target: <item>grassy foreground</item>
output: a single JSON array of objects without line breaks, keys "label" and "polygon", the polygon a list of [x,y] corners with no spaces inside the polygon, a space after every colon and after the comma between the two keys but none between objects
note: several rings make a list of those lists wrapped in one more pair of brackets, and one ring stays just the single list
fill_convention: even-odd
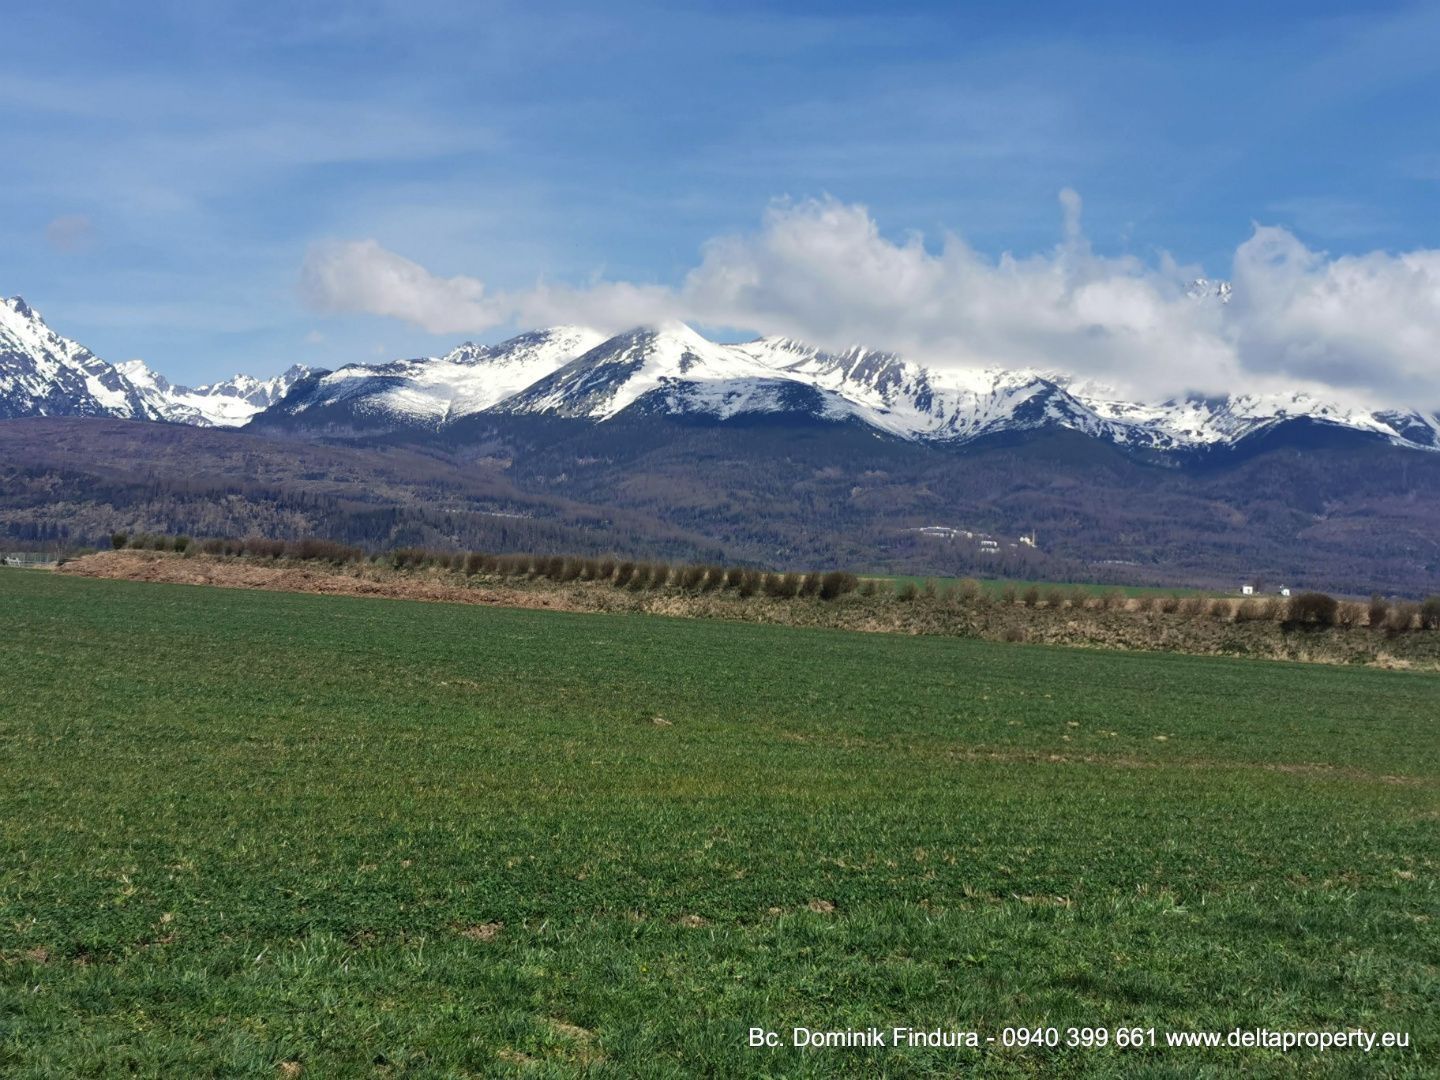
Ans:
[{"label": "grassy foreground", "polygon": [[[1440,1045],[1440,737],[1440,676],[1155,654],[1130,654],[634,616],[579,615],[94,580],[0,570],[0,1072],[9,1075],[950,1075],[972,1067],[999,1077],[1047,1073],[1425,1075]],[[896,1026],[1000,1031],[1011,1025],[1408,1031],[1412,1049],[1371,1053],[1208,1049],[748,1049],[746,1031]]]}]

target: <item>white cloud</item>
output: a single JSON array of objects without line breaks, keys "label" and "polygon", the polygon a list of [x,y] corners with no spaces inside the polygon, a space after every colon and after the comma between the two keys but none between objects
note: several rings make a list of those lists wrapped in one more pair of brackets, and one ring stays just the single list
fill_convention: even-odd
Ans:
[{"label": "white cloud", "polygon": [[318,311],[333,313],[365,313],[399,318],[435,333],[481,332],[504,321],[506,312],[485,296],[484,284],[466,276],[443,278],[435,276],[419,264],[387,250],[373,240],[319,244],[308,253],[302,272],[301,288],[303,297]]},{"label": "white cloud", "polygon": [[1410,403],[1429,408],[1440,402],[1440,250],[1423,250],[1396,255],[1380,252],[1335,258],[1310,250],[1284,229],[1259,226],[1236,253],[1233,274],[1236,296],[1233,329],[1236,348],[1249,370],[1283,376],[1306,377],[1330,386],[1372,390],[1390,403]]},{"label": "white cloud", "polygon": [[303,292],[317,310],[391,315],[439,333],[480,333],[499,326],[576,322],[611,330],[674,318],[768,334],[790,334],[832,348],[857,343],[894,350],[936,367],[1002,366],[1054,369],[1108,383],[1122,392],[1144,396],[1284,389],[1327,391],[1377,403],[1440,404],[1440,250],[1334,258],[1309,249],[1284,229],[1261,226],[1234,254],[1232,304],[1197,301],[1187,287],[1200,272],[1163,255],[1153,262],[1094,254],[1080,226],[1080,198],[1063,191],[1063,237],[1053,249],[1027,257],[981,255],[952,233],[933,249],[918,235],[889,240],[864,208],[829,199],[776,203],[753,233],[716,238],[705,245],[700,261],[677,288],[606,281],[487,294],[479,279],[442,278],[370,241],[327,244],[311,250],[302,275]]}]

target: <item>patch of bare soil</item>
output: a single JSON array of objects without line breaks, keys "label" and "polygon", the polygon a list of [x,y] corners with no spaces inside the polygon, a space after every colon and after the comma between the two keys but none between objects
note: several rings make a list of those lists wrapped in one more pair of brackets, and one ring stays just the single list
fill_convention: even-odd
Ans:
[{"label": "patch of bare soil", "polygon": [[564,594],[488,586],[474,587],[406,576],[369,576],[364,568],[346,570],[287,565],[268,565],[240,559],[168,556],[159,552],[113,551],[92,554],[64,564],[56,572],[86,577],[260,590],[372,597],[566,611],[591,611],[590,605],[578,604]]},{"label": "patch of bare soil", "polygon": [[604,1056],[594,1044],[595,1033],[588,1029],[560,1019],[551,1018],[547,1021],[553,1031],[570,1042],[575,1059],[582,1065],[596,1064],[605,1060]]},{"label": "patch of bare soil", "polygon": [[503,928],[503,923],[497,921],[470,926],[460,931],[461,936],[481,942],[490,942],[496,940]]}]

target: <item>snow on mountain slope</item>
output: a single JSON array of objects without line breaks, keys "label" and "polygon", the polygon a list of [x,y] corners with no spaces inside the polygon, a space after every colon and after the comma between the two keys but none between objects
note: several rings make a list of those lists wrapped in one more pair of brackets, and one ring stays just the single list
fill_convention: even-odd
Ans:
[{"label": "snow on mountain slope", "polygon": [[122,374],[79,344],[55,333],[45,324],[43,318],[20,297],[0,298],[0,418],[36,415],[88,415],[143,419],[160,418],[139,392]]},{"label": "snow on mountain slope", "polygon": [[[646,399],[648,408],[727,418],[746,412],[772,412],[785,410],[795,391],[805,391],[807,380],[783,369],[770,366],[735,347],[713,343],[683,324],[674,323],[661,327],[638,328],[605,341],[503,403],[497,412],[544,414],[604,421]],[[844,403],[836,401],[834,406],[844,412]]]},{"label": "snow on mountain slope", "polygon": [[1245,394],[1212,398],[1196,396],[1154,404],[1129,402],[1104,396],[1079,395],[1098,416],[1138,432],[1144,432],[1152,445],[1164,449],[1203,448],[1230,445],[1293,420],[1306,420],[1379,436],[1399,445],[1425,449],[1440,449],[1440,419],[1417,412],[1371,411],[1298,393]]},{"label": "snow on mountain slope", "polygon": [[603,334],[580,327],[559,327],[524,334],[493,346],[461,345],[442,357],[405,360],[379,365],[351,364],[323,376],[303,398],[286,402],[281,411],[289,416],[325,406],[345,405],[360,415],[383,417],[430,425],[487,410],[530,386],[603,341]]},{"label": "snow on mountain slope", "polygon": [[[326,376],[304,400],[287,400],[276,412],[293,415],[324,405],[346,405],[358,414],[436,426],[479,412],[554,416],[604,422],[625,413],[692,415],[726,421],[745,414],[783,414],[837,421],[855,420],[902,439],[960,444],[991,434],[1056,427],[1072,429],[1125,448],[1164,451],[1198,450],[1231,444],[1300,417],[1379,436],[1401,445],[1440,450],[1440,421],[1414,412],[1373,413],[1295,394],[1141,403],[1122,400],[1104,388],[1051,371],[990,368],[928,369],[893,354],[856,347],[832,354],[790,338],[772,337],[736,344],[713,343],[683,323],[640,327],[601,341],[595,333],[564,328],[533,333],[493,347],[464,346],[443,358],[346,367]],[[1196,284],[1224,303],[1229,293],[1208,283]]]},{"label": "snow on mountain slope", "polygon": [[748,354],[808,380],[853,404],[857,416],[874,426],[905,438],[961,442],[1006,430],[1027,430],[1048,426],[1064,426],[1113,441],[1150,445],[1150,441],[1111,422],[1064,389],[1055,376],[1031,370],[980,368],[932,371],[892,354],[855,347],[833,355],[787,338],[765,338],[735,346]]},{"label": "snow on mountain slope", "polygon": [[282,398],[292,384],[309,373],[297,366],[267,381],[240,374],[226,381],[194,388],[173,385],[138,360],[111,366],[77,343],[55,333],[21,297],[0,300],[0,417],[82,415],[179,422],[200,426],[238,426]]},{"label": "snow on mountain slope", "polygon": [[280,401],[294,384],[310,374],[310,369],[295,364],[280,375],[264,380],[240,373],[226,380],[193,388],[172,384],[138,359],[117,364],[116,369],[137,388],[143,399],[165,420],[199,426],[241,426],[257,414]]},{"label": "snow on mountain slope", "polygon": [[[479,413],[548,415],[604,422],[624,413],[703,416],[721,421],[752,413],[860,423],[907,440],[961,444],[992,434],[1056,427],[1074,430],[1128,449],[1192,451],[1230,446],[1298,420],[1374,435],[1401,446],[1440,451],[1440,417],[1411,410],[1369,410],[1300,393],[1189,397],[1162,402],[1132,402],[1099,385],[1052,371],[987,368],[926,368],[897,355],[858,347],[830,353],[790,338],[771,337],[738,344],[713,343],[684,324],[637,328],[613,337],[573,326],[531,332],[490,347],[465,343],[442,357],[350,365],[333,372],[312,373],[296,366],[269,381],[243,376],[192,389],[173,385],[136,360],[112,367],[75,342],[55,334],[23,299],[0,300],[0,417],[35,415],[94,415],[226,426],[310,416],[330,422],[350,416],[385,427],[437,427]],[[1196,281],[1195,296],[1229,302],[1228,284]]]}]

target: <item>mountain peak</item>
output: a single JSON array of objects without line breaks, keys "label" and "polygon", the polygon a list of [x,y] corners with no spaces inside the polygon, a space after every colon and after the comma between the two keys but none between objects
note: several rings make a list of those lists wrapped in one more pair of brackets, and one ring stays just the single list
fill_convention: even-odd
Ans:
[{"label": "mountain peak", "polygon": [[243,376],[195,389],[173,385],[138,358],[111,365],[81,345],[56,333],[21,296],[0,299],[0,417],[82,415],[183,423],[201,426],[236,426],[278,401],[306,369],[295,368],[269,381]]},{"label": "mountain peak", "polygon": [[36,313],[20,294],[9,298],[4,298],[1,302],[17,314],[24,318],[37,318]]}]

